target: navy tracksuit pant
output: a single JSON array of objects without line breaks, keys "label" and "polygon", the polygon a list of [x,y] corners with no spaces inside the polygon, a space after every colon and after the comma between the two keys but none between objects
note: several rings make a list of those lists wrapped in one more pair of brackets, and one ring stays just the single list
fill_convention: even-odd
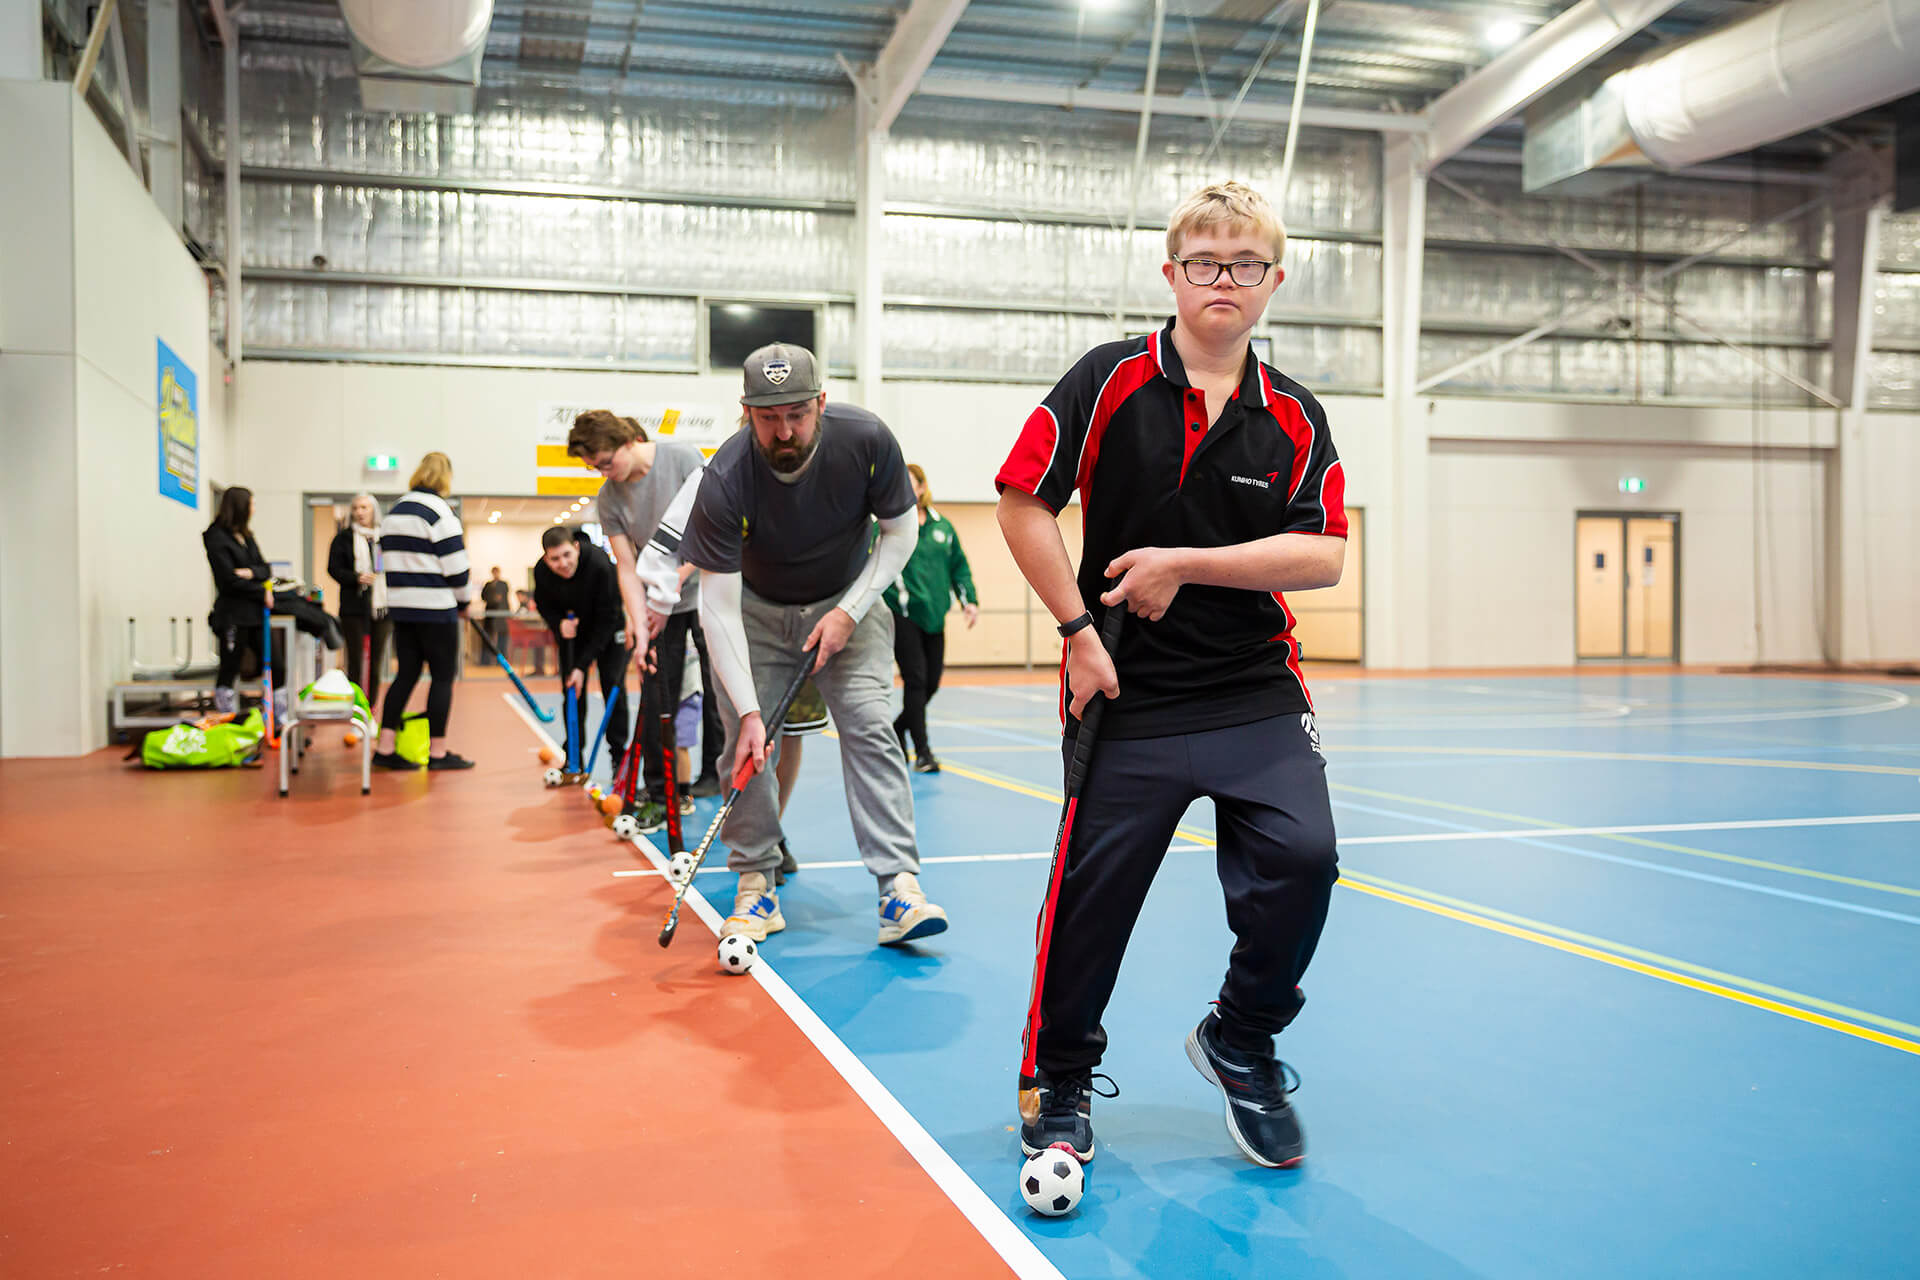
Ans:
[{"label": "navy tracksuit pant", "polygon": [[[1051,1078],[1088,1070],[1099,1063],[1108,1040],[1100,1022],[1143,902],[1188,805],[1202,796],[1216,803],[1217,872],[1225,894],[1227,921],[1236,938],[1218,1000],[1224,1038],[1239,1044],[1270,1037],[1288,1026],[1305,1000],[1297,986],[1315,951],[1338,872],[1328,790],[1310,714],[1291,714],[1221,729],[1150,738],[1097,741],[1076,813],[1055,912],[1042,987],[1036,1065]],[[1070,762],[1072,738],[1062,748]]]}]

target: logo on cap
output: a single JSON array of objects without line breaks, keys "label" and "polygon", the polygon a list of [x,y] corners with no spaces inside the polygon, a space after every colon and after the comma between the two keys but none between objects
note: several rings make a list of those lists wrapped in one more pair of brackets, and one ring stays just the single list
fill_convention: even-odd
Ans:
[{"label": "logo on cap", "polygon": [[784,359],[777,359],[766,362],[763,366],[763,375],[769,383],[777,387],[783,385],[788,379],[792,371],[791,363]]}]

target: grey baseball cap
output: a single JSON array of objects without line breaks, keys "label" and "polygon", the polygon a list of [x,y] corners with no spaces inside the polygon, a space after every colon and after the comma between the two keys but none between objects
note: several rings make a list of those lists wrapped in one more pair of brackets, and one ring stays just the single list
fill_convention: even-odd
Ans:
[{"label": "grey baseball cap", "polygon": [[740,403],[751,407],[789,404],[812,399],[823,392],[814,355],[803,346],[774,342],[749,354],[744,364],[744,392]]}]

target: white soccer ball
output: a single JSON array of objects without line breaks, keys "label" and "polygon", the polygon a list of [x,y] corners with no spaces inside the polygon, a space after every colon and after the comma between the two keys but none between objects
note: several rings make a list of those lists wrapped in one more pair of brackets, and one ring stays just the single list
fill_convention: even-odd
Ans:
[{"label": "white soccer ball", "polygon": [[630,840],[640,834],[639,824],[635,817],[626,813],[622,813],[615,817],[612,823],[612,829],[615,835],[624,840]]},{"label": "white soccer ball", "polygon": [[689,880],[695,869],[695,860],[691,853],[681,851],[672,855],[669,863],[668,874],[677,884]]},{"label": "white soccer ball", "polygon": [[752,939],[742,934],[731,934],[721,938],[718,947],[718,959],[723,972],[733,975],[743,975],[752,968],[757,958],[757,948]]},{"label": "white soccer ball", "polygon": [[1056,1217],[1071,1213],[1081,1200],[1085,1187],[1085,1173],[1080,1163],[1063,1144],[1057,1144],[1026,1161],[1020,1172],[1020,1191],[1028,1206],[1043,1216]]},{"label": "white soccer ball", "polygon": [[556,767],[551,767],[545,771],[543,778],[545,785],[549,787],[557,787],[562,784],[563,778],[561,770]]}]

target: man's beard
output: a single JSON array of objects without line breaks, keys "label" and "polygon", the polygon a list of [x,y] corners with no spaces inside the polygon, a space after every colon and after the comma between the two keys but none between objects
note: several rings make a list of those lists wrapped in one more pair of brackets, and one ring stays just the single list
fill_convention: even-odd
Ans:
[{"label": "man's beard", "polygon": [[786,477],[795,476],[804,469],[817,450],[821,439],[821,431],[817,427],[813,438],[803,447],[792,441],[775,441],[761,450],[763,456],[772,470],[778,475]]}]

